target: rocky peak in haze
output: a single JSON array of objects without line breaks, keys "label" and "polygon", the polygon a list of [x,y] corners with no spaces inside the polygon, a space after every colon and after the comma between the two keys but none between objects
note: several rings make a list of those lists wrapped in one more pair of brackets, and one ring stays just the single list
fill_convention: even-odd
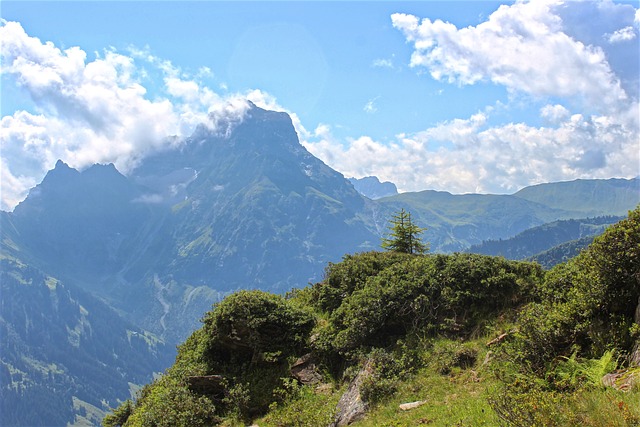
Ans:
[{"label": "rocky peak in haze", "polygon": [[26,199],[18,205],[10,216],[14,225],[19,229],[22,241],[31,249],[31,253],[46,260],[56,274],[61,273],[61,269],[73,269],[80,273],[92,274],[98,271],[107,273],[117,266],[120,246],[126,237],[132,238],[149,216],[146,206],[134,201],[142,195],[137,185],[118,172],[114,165],[94,165],[80,172],[58,160],[54,169],[48,172],[41,184],[32,189]]},{"label": "rocky peak in haze", "polygon": [[[374,248],[378,238],[358,219],[358,214],[364,207],[365,201],[341,175],[310,154],[300,143],[290,118],[286,113],[268,111],[251,104],[242,121],[211,129],[201,126],[177,148],[147,157],[131,175],[132,179],[153,191],[143,197],[172,204],[172,213],[168,219],[175,224],[172,232],[171,261],[162,268],[170,267],[171,275],[198,285],[215,282],[214,287],[233,288],[241,286],[259,286],[285,289],[297,284],[305,284],[326,261],[338,258],[350,247]],[[291,276],[282,274],[290,265],[293,257],[297,274]],[[217,130],[221,127],[232,130],[222,133]],[[209,273],[203,275],[204,267]]]},{"label": "rocky peak in haze", "polygon": [[14,211],[5,220],[16,226],[16,234],[37,258],[46,260],[46,270],[109,301],[131,321],[171,340],[180,339],[195,326],[201,315],[219,295],[240,288],[262,288],[282,292],[320,278],[326,262],[339,260],[345,252],[377,248],[379,238],[362,217],[367,202],[343,176],[310,154],[299,142],[290,117],[285,113],[268,111],[251,104],[241,121],[218,122],[215,128],[199,126],[192,136],[176,143],[174,147],[148,156],[126,177],[111,165],[96,165],[79,172],[60,162]]},{"label": "rocky peak in haze", "polygon": [[362,178],[349,178],[349,180],[353,185],[356,190],[365,196],[373,200],[398,194],[397,186],[391,182],[380,182],[379,178],[375,176],[369,176]]},{"label": "rocky peak in haze", "polygon": [[[362,204],[361,198],[348,184],[344,177],[313,156],[300,144],[290,117],[285,113],[264,110],[251,103],[242,120],[217,123],[214,129],[202,125],[178,147],[149,156],[130,175],[137,182],[151,188],[159,195],[180,193],[180,199],[224,191],[241,191],[260,182],[275,185],[280,191],[303,193],[306,187],[322,188],[321,192],[327,192],[333,198],[349,198],[352,203]],[[219,131],[227,128],[226,132]]]}]

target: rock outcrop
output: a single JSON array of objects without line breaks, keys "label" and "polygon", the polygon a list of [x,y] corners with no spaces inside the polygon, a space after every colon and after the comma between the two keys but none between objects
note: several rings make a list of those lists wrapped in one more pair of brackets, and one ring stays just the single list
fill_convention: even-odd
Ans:
[{"label": "rock outcrop", "polygon": [[373,364],[367,360],[359,372],[349,385],[348,389],[341,397],[337,405],[336,416],[334,422],[329,425],[329,427],[339,427],[348,425],[356,421],[363,419],[368,409],[368,404],[362,399],[361,388],[365,380],[373,374]]}]

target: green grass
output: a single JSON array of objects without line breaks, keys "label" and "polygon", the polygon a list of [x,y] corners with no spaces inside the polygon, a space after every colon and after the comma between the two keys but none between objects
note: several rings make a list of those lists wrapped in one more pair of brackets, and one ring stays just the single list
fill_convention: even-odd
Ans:
[{"label": "green grass", "polygon": [[274,405],[269,413],[261,419],[254,423],[260,426],[270,426],[277,427],[282,426],[295,427],[318,426],[326,426],[334,420],[336,406],[341,395],[345,391],[345,387],[336,390],[332,386],[328,386],[318,390],[308,386],[304,386],[291,398],[284,404],[278,405]]},{"label": "green grass", "polygon": [[[485,345],[493,336],[463,342],[459,340],[438,339],[430,343],[420,356],[424,366],[406,379],[397,382],[395,392],[370,407],[365,419],[351,425],[355,427],[447,426],[484,426],[517,425],[517,418],[523,414],[533,413],[529,422],[520,425],[543,426],[570,426],[579,425],[583,427],[628,426],[640,426],[640,391],[637,387],[628,393],[593,385],[568,392],[536,390],[516,396],[509,394],[509,399],[504,398],[504,384],[497,378],[492,365],[501,362],[487,357],[489,350]],[[347,385],[338,389],[329,386],[319,393],[310,387],[302,387],[294,397],[279,405],[274,405],[266,416],[254,421],[259,426],[327,426],[335,414],[335,406]],[[475,364],[466,367],[450,366],[451,355],[468,348],[478,349]],[[500,419],[489,402],[497,397],[503,402],[514,415],[512,422]],[[399,408],[400,404],[426,400],[424,405],[405,412]],[[228,426],[239,425],[229,421]]]},{"label": "green grass", "polygon": [[[442,375],[428,368],[420,372],[411,380],[402,384],[396,394],[386,402],[375,407],[364,421],[353,424],[355,426],[401,426],[425,424],[432,426],[494,426],[498,424],[498,420],[488,403],[485,396],[488,380],[479,376],[475,370],[461,370],[457,369],[446,375]],[[407,411],[403,411],[398,407],[401,404],[420,400],[428,402],[417,408]]]}]

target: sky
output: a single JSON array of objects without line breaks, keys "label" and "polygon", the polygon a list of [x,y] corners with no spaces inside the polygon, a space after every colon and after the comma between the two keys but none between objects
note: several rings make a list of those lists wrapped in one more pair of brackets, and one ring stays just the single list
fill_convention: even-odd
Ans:
[{"label": "sky", "polygon": [[510,193],[537,183],[593,178],[631,178],[640,175],[640,5],[638,1],[421,1],[220,2],[128,1],[4,1],[0,2],[1,102],[0,143],[0,209],[11,211],[60,159],[79,170],[95,163],[114,163],[122,173],[129,173],[143,157],[187,138],[200,122],[214,127],[220,119],[244,117],[248,99],[261,107],[290,113],[301,143],[317,157],[347,177],[375,176],[396,184],[400,191],[442,190],[454,193]]}]

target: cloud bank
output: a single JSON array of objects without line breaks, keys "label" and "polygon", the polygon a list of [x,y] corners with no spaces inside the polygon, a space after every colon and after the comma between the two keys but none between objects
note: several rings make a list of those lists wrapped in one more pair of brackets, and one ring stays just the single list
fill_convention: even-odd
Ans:
[{"label": "cloud bank", "polygon": [[[504,87],[516,102],[539,105],[536,125],[525,123],[494,123],[496,105],[489,105],[472,117],[449,120],[414,134],[400,134],[392,141],[376,141],[366,135],[346,142],[332,138],[330,126],[320,126],[304,143],[311,152],[348,176],[361,177],[371,175],[395,182],[401,191],[417,191],[428,188],[460,192],[511,192],[535,183],[582,178],[636,177],[640,174],[640,144],[638,96],[625,90],[616,71],[624,73],[628,81],[638,81],[637,50],[638,12],[628,5],[619,6],[609,2],[566,2],[541,0],[500,6],[484,23],[460,29],[451,23],[399,13],[390,16],[392,23],[413,47],[409,65],[419,71],[426,70],[431,78],[459,86],[489,84]],[[586,34],[586,27],[577,28],[579,21],[570,22],[566,16],[576,16],[576,8],[581,16],[602,17],[597,34]],[[612,66],[608,58],[620,57],[622,51],[630,59]],[[626,43],[623,51],[604,50],[611,42],[618,46]],[[588,44],[580,40],[598,40],[602,45]]]}]

